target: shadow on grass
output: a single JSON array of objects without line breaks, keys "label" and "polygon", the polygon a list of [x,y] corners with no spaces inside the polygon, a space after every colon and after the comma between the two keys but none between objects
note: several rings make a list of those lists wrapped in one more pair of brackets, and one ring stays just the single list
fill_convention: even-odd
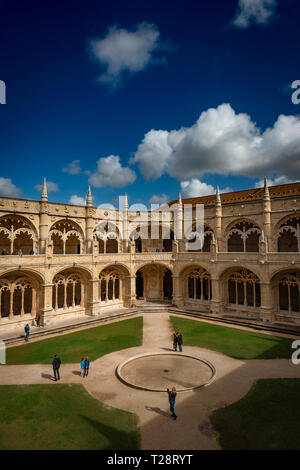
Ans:
[{"label": "shadow on grass", "polygon": [[[133,431],[131,432],[124,432],[95,420],[88,417],[84,415],[80,415],[78,416],[87,422],[87,423],[95,428],[99,434],[103,435],[110,442],[105,447],[101,447],[101,450],[116,450],[116,442],[121,443],[119,444],[117,450],[138,450],[139,446],[137,435],[137,433]],[[132,445],[133,444],[129,445],[130,441],[131,442],[136,440],[137,446],[133,448]]]}]

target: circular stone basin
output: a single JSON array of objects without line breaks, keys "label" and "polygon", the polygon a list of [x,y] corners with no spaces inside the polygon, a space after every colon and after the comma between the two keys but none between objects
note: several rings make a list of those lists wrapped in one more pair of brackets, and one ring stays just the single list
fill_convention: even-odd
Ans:
[{"label": "circular stone basin", "polygon": [[171,388],[175,386],[178,392],[190,391],[205,386],[212,382],[216,374],[216,370],[212,364],[205,360],[195,356],[188,355],[181,353],[170,353],[153,353],[136,356],[127,360],[119,365],[116,372],[119,379],[126,384],[135,388],[151,391],[161,392],[165,392],[167,388]]}]

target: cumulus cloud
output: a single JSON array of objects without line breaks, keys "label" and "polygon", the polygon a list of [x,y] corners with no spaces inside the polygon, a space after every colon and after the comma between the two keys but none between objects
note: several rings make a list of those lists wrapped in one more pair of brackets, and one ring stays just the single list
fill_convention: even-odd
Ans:
[{"label": "cumulus cloud", "polygon": [[[291,179],[284,176],[279,176],[281,177],[275,177],[274,179],[268,178],[267,177],[267,182],[268,186],[282,185],[285,184],[292,183],[296,181],[295,179]],[[260,188],[264,187],[264,179],[260,179],[255,185],[256,188]]]},{"label": "cumulus cloud", "polygon": [[95,187],[103,187],[107,186],[118,187],[122,187],[132,183],[136,180],[136,175],[134,171],[127,167],[122,167],[119,156],[112,155],[100,158],[97,162],[97,168],[95,172],[91,174],[89,178],[89,182]]},{"label": "cumulus cloud", "polygon": [[232,22],[233,26],[237,28],[241,28],[245,29],[249,27],[251,23],[255,23],[260,25],[264,25],[269,23],[273,19],[277,5],[277,0],[239,0],[239,2],[234,20]]},{"label": "cumulus cloud", "polygon": [[262,132],[251,119],[249,115],[242,113],[237,114],[229,104],[223,104],[215,108],[211,108],[201,113],[200,117],[194,125],[176,130],[167,131],[161,130],[152,130],[147,133],[131,161],[139,165],[140,170],[146,179],[157,178],[166,173],[180,181],[201,177],[205,174],[240,175],[259,178],[275,174],[295,179],[300,177],[300,118],[296,116],[290,116],[280,115],[274,125]]},{"label": "cumulus cloud", "polygon": [[122,75],[126,72],[133,74],[141,71],[150,65],[161,64],[165,64],[166,60],[164,57],[160,58],[154,57],[155,52],[168,48],[167,43],[162,43],[159,39],[160,33],[156,25],[144,22],[137,25],[135,29],[131,31],[115,26],[111,26],[108,30],[107,34],[102,38],[97,38],[90,41],[90,50],[92,58],[106,68],[106,71],[99,76],[99,81],[106,83],[115,87],[120,85]]},{"label": "cumulus cloud", "polygon": [[76,205],[85,206],[86,202],[85,198],[77,196],[78,195],[72,195],[69,200],[69,204],[74,205]]},{"label": "cumulus cloud", "polygon": [[[47,186],[47,191],[50,192],[57,192],[59,191],[59,187],[56,183],[48,181],[46,182]],[[38,184],[34,186],[34,189],[40,192],[41,190],[42,192],[42,184]]]},{"label": "cumulus cloud", "polygon": [[81,173],[82,170],[80,166],[80,160],[73,160],[72,162],[68,164],[69,165],[61,170],[64,172],[72,175],[76,175],[80,173]]},{"label": "cumulus cloud", "polygon": [[10,178],[8,178],[0,177],[0,196],[5,197],[19,197],[21,194],[21,190],[15,186],[12,182]]},{"label": "cumulus cloud", "polygon": [[[182,181],[180,184],[183,197],[187,198],[205,196],[215,194],[216,190],[216,188],[215,187],[204,182],[202,182],[196,178],[194,178],[190,180]],[[227,187],[223,189],[220,189],[220,193],[224,193],[232,191],[231,188]]]},{"label": "cumulus cloud", "polygon": [[149,203],[152,204],[157,204],[161,205],[167,203],[169,200],[169,196],[163,193],[162,195],[154,195],[149,199]]}]

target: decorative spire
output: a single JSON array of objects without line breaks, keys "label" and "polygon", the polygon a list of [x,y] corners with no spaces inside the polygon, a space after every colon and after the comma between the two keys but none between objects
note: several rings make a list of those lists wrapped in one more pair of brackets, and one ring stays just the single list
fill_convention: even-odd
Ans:
[{"label": "decorative spire", "polygon": [[41,195],[41,201],[43,202],[47,202],[48,200],[47,189],[46,178],[44,177],[42,188]]},{"label": "decorative spire", "polygon": [[92,202],[92,198],[90,185],[89,184],[88,191],[86,198],[86,207],[92,207],[93,203]]},{"label": "decorative spire", "polygon": [[265,241],[264,231],[262,230],[261,232],[260,241],[263,242]]},{"label": "decorative spire", "polygon": [[267,183],[267,179],[265,176],[264,181],[264,199],[270,199],[269,191]]},{"label": "decorative spire", "polygon": [[217,186],[216,189],[216,205],[219,206],[221,205],[221,200],[219,190],[219,186]]},{"label": "decorative spire", "polygon": [[178,204],[181,205],[182,205],[182,199],[181,192],[179,192],[178,197]]}]

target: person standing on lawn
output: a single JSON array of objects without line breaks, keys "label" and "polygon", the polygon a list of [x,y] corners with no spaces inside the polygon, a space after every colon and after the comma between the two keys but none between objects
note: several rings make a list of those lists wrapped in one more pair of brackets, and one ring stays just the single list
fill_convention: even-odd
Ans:
[{"label": "person standing on lawn", "polygon": [[54,375],[54,379],[55,381],[60,380],[60,375],[59,371],[61,363],[61,361],[59,357],[55,354],[54,357],[52,364],[53,366]]}]

